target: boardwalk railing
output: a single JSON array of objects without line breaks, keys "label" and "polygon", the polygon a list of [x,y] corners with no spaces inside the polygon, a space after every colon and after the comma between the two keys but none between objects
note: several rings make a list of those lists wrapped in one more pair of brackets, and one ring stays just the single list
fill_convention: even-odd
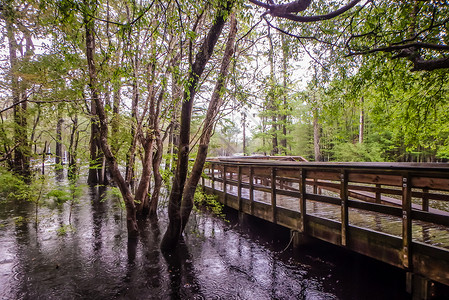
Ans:
[{"label": "boardwalk railing", "polygon": [[401,268],[428,279],[449,285],[449,165],[443,164],[364,163],[319,163],[241,159],[209,159],[205,168],[206,177],[202,183],[206,191],[217,195],[222,203],[241,211],[320,239],[349,249]]}]

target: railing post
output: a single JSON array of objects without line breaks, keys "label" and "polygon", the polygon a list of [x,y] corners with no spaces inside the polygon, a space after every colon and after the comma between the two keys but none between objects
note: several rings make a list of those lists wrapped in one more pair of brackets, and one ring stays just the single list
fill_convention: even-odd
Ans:
[{"label": "railing post", "polygon": [[403,250],[403,266],[408,269],[411,269],[411,253],[412,231],[411,206],[411,196],[410,175],[408,174],[403,176],[402,189],[402,209],[403,217],[402,222],[403,226],[402,230]]},{"label": "railing post", "polygon": [[340,175],[341,177],[340,189],[341,207],[341,245],[346,247],[347,243],[347,231],[349,222],[348,217],[348,202],[347,204],[348,198],[348,179],[347,172],[343,169]]},{"label": "railing post", "polygon": [[211,165],[211,175],[212,173],[211,180],[211,186],[213,193],[215,190],[215,170],[213,162]]},{"label": "railing post", "polygon": [[305,196],[306,190],[306,170],[304,169],[300,169],[299,186],[300,197],[299,202],[300,214],[301,218],[299,228],[300,232],[305,232],[306,224],[306,213],[307,215],[306,208],[306,200]]},{"label": "railing post", "polygon": [[226,175],[227,177],[226,172],[226,165],[223,165],[223,177],[222,175],[223,183],[223,192],[224,204],[227,205],[227,182]]},{"label": "railing post", "polygon": [[273,223],[277,224],[276,215],[276,169],[277,168],[273,167],[271,169],[271,199],[272,213],[272,217]]},{"label": "railing post", "polygon": [[429,211],[429,196],[428,198],[429,189],[427,188],[423,188],[422,191],[423,191],[422,204],[422,210],[425,211]]},{"label": "railing post", "polygon": [[205,173],[203,173],[201,177],[202,187],[203,194],[205,191]]},{"label": "railing post", "polygon": [[249,170],[249,191],[250,195],[249,195],[251,210],[251,215],[254,215],[254,168],[251,166]]},{"label": "railing post", "polygon": [[378,190],[382,187],[381,184],[376,184],[375,200],[376,203],[381,203],[381,192]]},{"label": "railing post", "polygon": [[240,166],[238,166],[238,203],[239,211],[242,211],[242,185],[242,167]]}]

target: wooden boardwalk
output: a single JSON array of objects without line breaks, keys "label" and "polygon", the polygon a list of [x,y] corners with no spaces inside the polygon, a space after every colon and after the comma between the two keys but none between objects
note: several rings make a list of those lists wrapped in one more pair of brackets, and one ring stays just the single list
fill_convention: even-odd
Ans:
[{"label": "wooden boardwalk", "polygon": [[[201,182],[207,192],[216,194],[222,203],[243,212],[289,228],[294,231],[317,238],[371,257],[406,270],[408,275],[408,288],[410,292],[416,289],[423,295],[427,294],[432,280],[449,286],[449,165],[441,164],[369,163],[315,163],[280,160],[275,161],[261,159],[239,158],[237,159],[209,159],[205,169],[206,178]],[[419,282],[420,287],[412,287],[413,282]]]}]

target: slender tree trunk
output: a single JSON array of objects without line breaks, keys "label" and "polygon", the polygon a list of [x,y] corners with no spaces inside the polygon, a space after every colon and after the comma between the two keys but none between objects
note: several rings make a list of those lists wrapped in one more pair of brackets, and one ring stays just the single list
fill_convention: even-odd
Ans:
[{"label": "slender tree trunk", "polygon": [[111,122],[112,136],[111,134],[112,144],[112,150],[115,156],[118,152],[119,150],[118,131],[119,133],[120,114],[119,116],[120,110],[120,99],[121,87],[120,83],[116,83],[115,85],[114,83],[113,100],[113,114]]},{"label": "slender tree trunk", "polygon": [[77,155],[79,138],[78,123],[78,116],[76,113],[74,117],[72,120],[72,127],[70,137],[70,141],[68,155],[68,177],[72,179],[76,178],[77,176],[78,171],[77,162]]},{"label": "slender tree trunk", "polygon": [[364,137],[364,99],[362,96],[360,103],[361,101],[360,111],[359,128],[359,142],[360,144],[363,143]]},{"label": "slender tree trunk", "polygon": [[276,85],[274,59],[274,49],[272,37],[270,27],[268,27],[269,51],[270,73],[270,86],[271,92],[268,99],[269,103],[269,109],[271,116],[272,121],[271,128],[271,134],[272,144],[271,155],[279,154],[278,137],[277,133],[278,127],[277,115],[278,113],[278,108],[276,103],[277,99],[275,98],[277,94],[275,91],[276,89]]},{"label": "slender tree trunk", "polygon": [[95,99],[99,97],[98,92],[92,85],[90,82],[91,94],[92,96],[90,112],[91,116],[91,127],[89,148],[90,152],[90,156],[89,169],[87,183],[90,185],[95,185],[99,183],[98,173],[99,163],[98,147],[99,130],[98,125],[96,120],[97,110],[96,106]]},{"label": "slender tree trunk", "polygon": [[315,161],[322,161],[322,157],[320,147],[320,130],[319,121],[318,108],[316,107],[314,108],[313,109],[313,113],[314,117],[313,122],[313,129],[314,135],[313,133],[314,141],[314,149]]},{"label": "slender tree trunk", "polygon": [[58,164],[62,164],[62,125],[64,121],[63,117],[62,119],[60,108],[58,106],[58,120],[56,128],[56,138],[55,157],[55,163]]},{"label": "slender tree trunk", "polygon": [[173,146],[174,124],[173,118],[172,116],[172,120],[169,126],[169,131],[168,135],[169,141],[168,139],[168,144],[166,152],[167,156],[165,162],[165,170],[171,170],[173,158]]},{"label": "slender tree trunk", "polygon": [[137,78],[137,69],[139,65],[137,61],[138,61],[138,54],[136,53],[134,60],[133,67],[134,71],[133,75],[132,94],[132,102],[131,113],[133,125],[131,131],[131,144],[127,154],[126,177],[126,182],[128,183],[132,190],[134,190],[135,182],[134,175],[135,177],[135,162],[136,150],[138,141],[137,137],[138,123],[138,119],[137,108],[139,100],[139,88]]},{"label": "slender tree trunk", "polygon": [[246,112],[244,112],[242,116],[243,122],[243,147],[242,151],[245,157],[246,156],[248,155],[247,147],[246,134]]},{"label": "slender tree trunk", "polygon": [[[1,15],[5,21],[9,51],[10,73],[12,100],[15,105],[13,110],[15,126],[14,127],[14,141],[17,146],[14,150],[13,168],[15,172],[26,177],[30,176],[29,156],[30,152],[27,133],[27,121],[26,117],[27,107],[27,101],[21,102],[23,94],[19,77],[17,74],[18,64],[17,52],[18,48],[15,35],[13,23],[15,22],[13,8],[6,4]],[[29,42],[27,38],[27,53],[28,51],[28,44]]]},{"label": "slender tree trunk", "polygon": [[157,217],[157,209],[163,180],[162,176],[160,172],[160,166],[162,159],[163,147],[163,143],[162,139],[160,135],[160,131],[158,130],[155,137],[156,147],[156,151],[153,156],[153,163],[154,185],[153,192],[151,196],[149,211],[149,216],[152,220]]},{"label": "slender tree trunk", "polygon": [[220,35],[229,13],[234,3],[234,0],[227,0],[221,4],[210,29],[206,36],[200,49],[195,58],[195,61],[189,70],[188,81],[189,85],[185,89],[181,111],[180,138],[178,149],[178,156],[177,167],[174,176],[172,188],[169,199],[168,211],[169,217],[169,224],[163,238],[161,244],[161,248],[165,250],[171,250],[176,248],[184,226],[181,215],[181,205],[182,195],[188,171],[188,160],[190,137],[190,129],[193,103],[197,89],[199,80],[211,55]]},{"label": "slender tree trunk", "polygon": [[[91,93],[96,106],[96,112],[99,123],[99,129],[100,144],[102,148],[112,175],[116,183],[119,188],[124,199],[126,208],[128,236],[131,237],[136,237],[138,234],[138,230],[136,218],[136,209],[133,197],[124,179],[120,173],[117,162],[111,150],[107,139],[108,135],[108,127],[106,115],[103,105],[98,96],[98,93]],[[95,51],[94,24],[93,18],[85,13],[84,18],[86,34],[86,55],[89,73],[89,81],[92,91],[96,91],[97,81],[97,74],[94,57]],[[84,4],[86,8],[90,7],[88,2],[85,0]]]},{"label": "slender tree trunk", "polygon": [[281,34],[282,50],[283,55],[282,58],[283,71],[282,69],[283,77],[283,91],[282,93],[283,97],[282,110],[280,114],[280,117],[282,129],[282,135],[280,141],[281,151],[283,155],[287,155],[287,111],[288,107],[287,98],[287,93],[288,71],[288,58],[289,52],[288,46],[285,39],[285,35]]},{"label": "slender tree trunk", "polygon": [[[182,91],[178,83],[181,76],[176,72],[171,72],[172,90],[172,100],[173,106],[169,136],[169,140],[168,145],[167,154],[169,154],[167,159],[165,169],[174,172],[175,168],[174,164],[175,158],[177,155],[177,148],[176,148],[179,144],[179,114],[181,101],[180,100],[182,96]],[[179,68],[181,59],[181,55],[178,55],[173,63],[175,70]]]}]

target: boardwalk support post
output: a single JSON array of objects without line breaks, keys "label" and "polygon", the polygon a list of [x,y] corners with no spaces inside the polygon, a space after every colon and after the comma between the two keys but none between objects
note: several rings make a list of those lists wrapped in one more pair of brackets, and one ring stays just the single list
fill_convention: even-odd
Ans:
[{"label": "boardwalk support post", "polygon": [[290,230],[290,237],[291,235],[293,249],[298,249],[300,246],[305,245],[311,242],[311,238],[305,234],[296,230]]},{"label": "boardwalk support post", "polygon": [[431,298],[432,294],[432,282],[428,279],[422,276],[417,274],[413,274],[412,272],[407,272],[406,275],[406,292],[412,295],[412,299],[426,300]]}]

